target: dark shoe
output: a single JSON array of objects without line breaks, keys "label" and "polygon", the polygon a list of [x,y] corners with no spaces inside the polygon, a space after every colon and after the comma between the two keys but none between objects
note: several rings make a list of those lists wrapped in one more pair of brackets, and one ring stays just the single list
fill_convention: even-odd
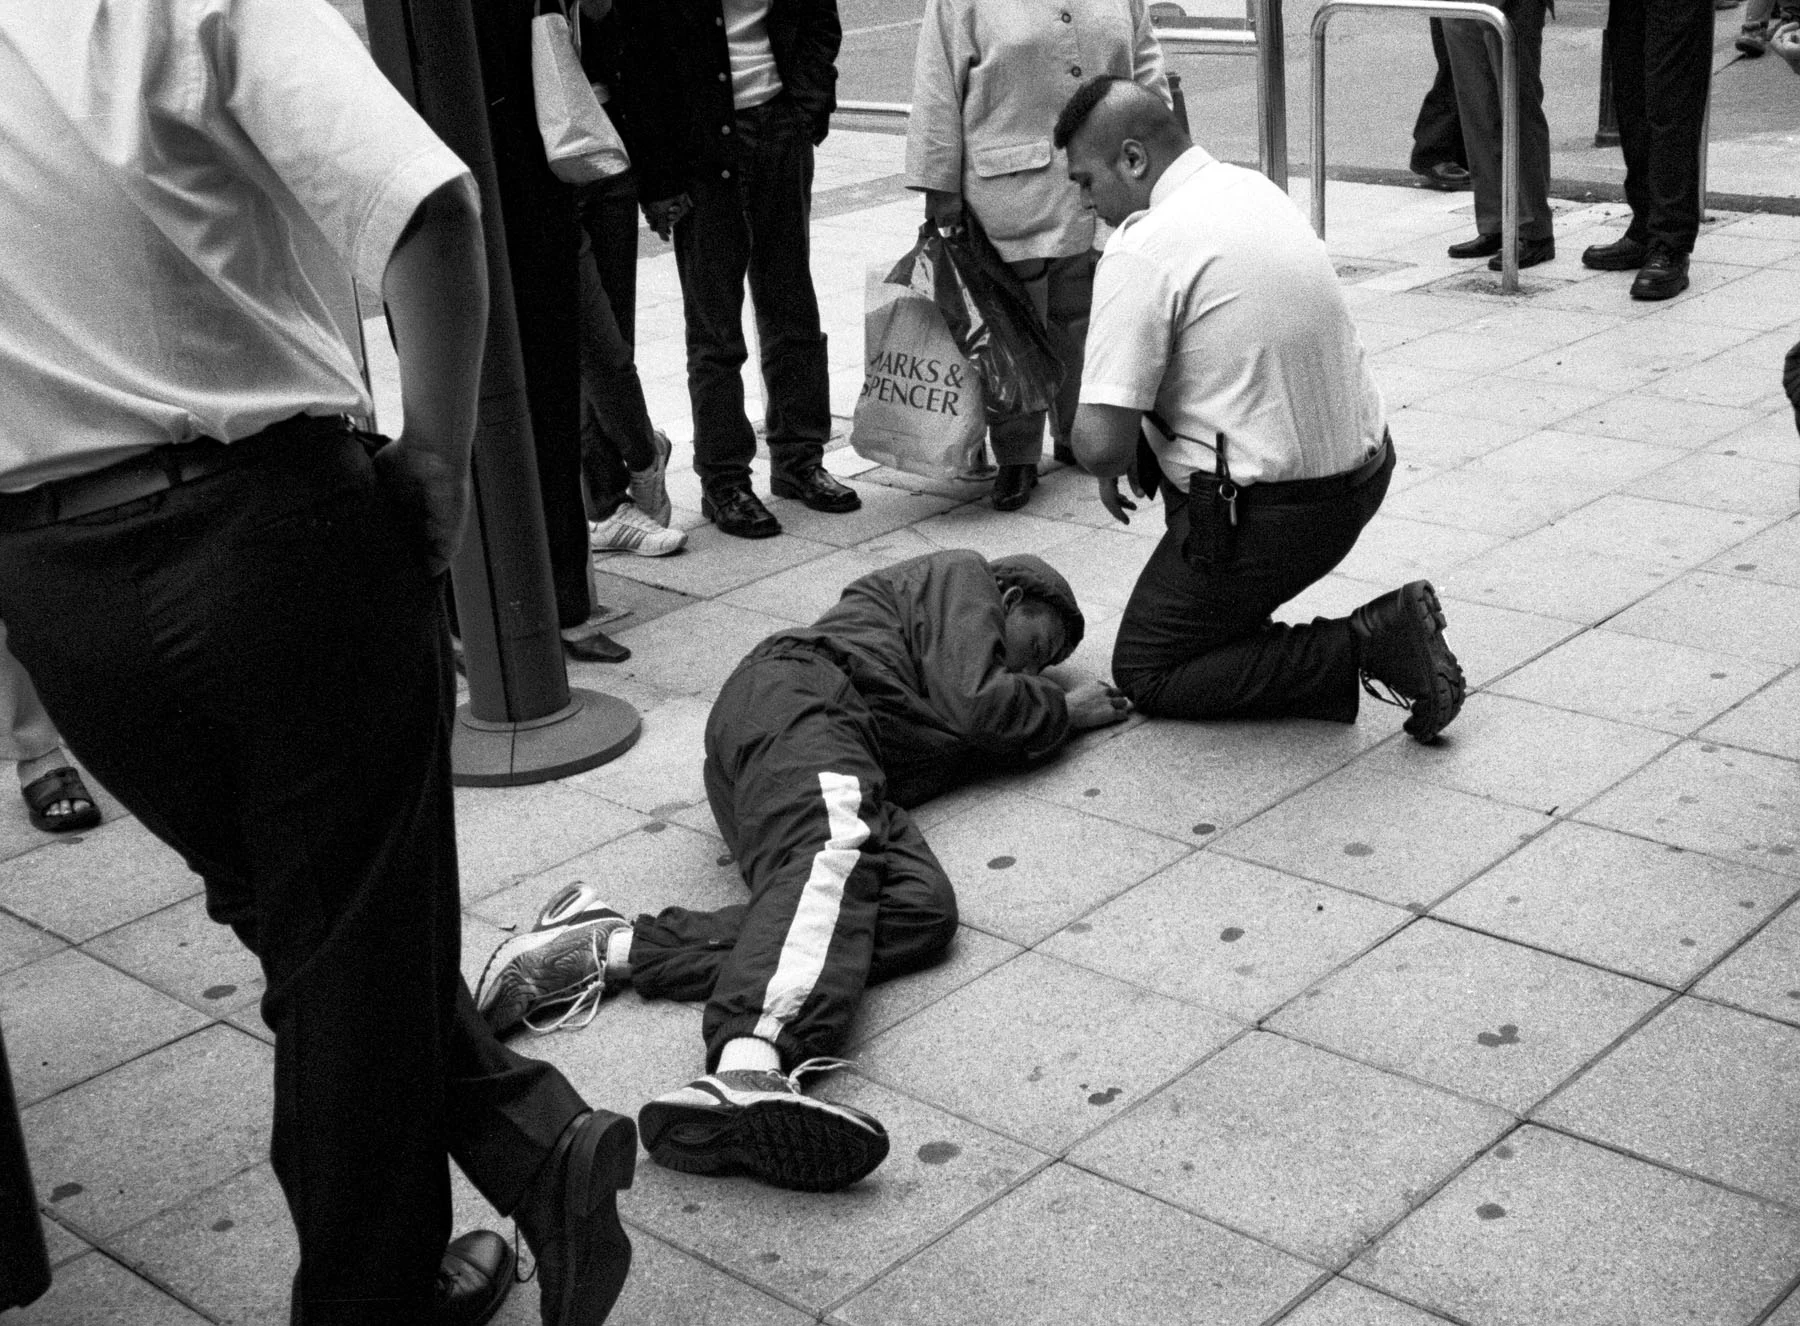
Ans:
[{"label": "dark shoe", "polygon": [[1642,265],[1649,252],[1649,245],[1631,238],[1627,235],[1607,244],[1590,246],[1583,252],[1581,260],[1583,265],[1594,270],[1619,271],[1636,269]]},{"label": "dark shoe", "polygon": [[1064,466],[1080,467],[1071,444],[1065,441],[1058,441],[1053,444],[1053,459]]},{"label": "dark shoe", "polygon": [[861,499],[854,489],[838,481],[821,466],[816,466],[798,475],[776,474],[772,476],[771,489],[776,497],[799,500],[811,510],[836,514],[851,512],[861,508]]},{"label": "dark shoe", "polygon": [[613,639],[602,631],[596,630],[575,640],[565,639],[563,645],[565,653],[571,658],[581,661],[607,663],[619,663],[631,658],[631,650]]},{"label": "dark shoe", "polygon": [[720,490],[718,494],[702,494],[702,513],[725,534],[747,539],[757,539],[778,536],[782,531],[779,522],[746,484]]},{"label": "dark shoe", "polygon": [[1001,464],[998,468],[991,495],[991,504],[996,511],[1008,511],[1020,509],[1028,503],[1031,490],[1037,483],[1036,464]]},{"label": "dark shoe", "polygon": [[1735,48],[1745,56],[1752,58],[1760,57],[1766,52],[1769,40],[1770,26],[1768,22],[1747,22],[1742,25],[1739,36],[1735,40]]},{"label": "dark shoe", "polygon": [[631,1244],[617,1215],[616,1193],[631,1186],[637,1151],[637,1132],[631,1119],[598,1109],[580,1115],[567,1126],[514,1215],[536,1260],[535,1273],[540,1283],[542,1326],[601,1326],[623,1287],[631,1263]]},{"label": "dark shoe", "polygon": [[[1356,609],[1349,620],[1360,647],[1360,666],[1364,689],[1375,698],[1411,710],[1403,728],[1420,742],[1428,743],[1457,716],[1465,696],[1464,674],[1442,635],[1445,619],[1431,584],[1415,580]],[[1379,684],[1391,693],[1384,694],[1371,683]]]},{"label": "dark shoe", "polygon": [[659,1165],[682,1172],[715,1175],[749,1175],[775,1186],[802,1191],[835,1191],[860,1180],[882,1163],[890,1147],[885,1127],[864,1111],[803,1095],[797,1081],[804,1073],[843,1066],[840,1060],[814,1058],[791,1072],[738,1070],[709,1074],[643,1105],[639,1117],[646,1150]]},{"label": "dark shoe", "polygon": [[[78,772],[72,767],[62,766],[21,787],[21,794],[27,808],[29,820],[34,827],[49,833],[64,833],[96,827],[101,823],[101,812]],[[56,806],[67,804],[68,810],[56,811]]]},{"label": "dark shoe", "polygon": [[1501,235],[1496,234],[1479,234],[1474,239],[1450,245],[1447,250],[1448,256],[1455,259],[1470,259],[1487,257],[1499,252],[1502,246]]},{"label": "dark shoe", "polygon": [[[1535,266],[1556,258],[1554,238],[1536,239],[1520,238],[1517,251],[1517,264],[1520,269]],[[1497,253],[1489,259],[1488,266],[1490,270],[1503,271],[1503,254]]]},{"label": "dark shoe", "polygon": [[1659,244],[1653,246],[1634,279],[1629,294],[1633,300],[1654,301],[1669,299],[1687,289],[1690,284],[1688,270],[1689,260],[1688,255],[1674,252]]},{"label": "dark shoe", "polygon": [[1460,191],[1472,188],[1472,176],[1466,167],[1454,162],[1446,161],[1437,163],[1428,169],[1415,172],[1420,175],[1426,187],[1440,191]]},{"label": "dark shoe", "polygon": [[512,1245],[495,1231],[478,1229],[458,1237],[449,1244],[442,1259],[435,1288],[436,1300],[432,1326],[485,1326],[497,1312],[510,1292],[516,1258]]}]

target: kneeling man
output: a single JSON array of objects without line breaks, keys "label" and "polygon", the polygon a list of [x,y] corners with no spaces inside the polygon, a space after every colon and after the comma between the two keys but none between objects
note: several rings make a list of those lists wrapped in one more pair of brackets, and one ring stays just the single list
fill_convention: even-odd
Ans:
[{"label": "kneeling man", "polygon": [[750,891],[749,902],[708,913],[672,907],[629,923],[581,883],[552,898],[533,929],[500,944],[478,984],[477,1006],[500,1034],[528,1019],[537,1030],[589,1016],[604,995],[629,983],[646,998],[704,999],[708,1074],[643,1106],[640,1136],[653,1159],[670,1169],[709,1174],[745,1173],[789,1189],[828,1192],[858,1181],[881,1163],[889,1146],[884,1128],[868,1113],[801,1094],[802,1073],[832,1067],[866,985],[925,968],[941,959],[957,931],[957,908],[951,883],[906,809],[987,769],[1027,765],[1051,754],[1075,731],[1121,721],[1130,709],[1122,693],[1099,681],[1064,689],[1039,673],[1069,656],[1082,638],[1085,623],[1067,581],[1039,558],[1022,554],[989,562],[970,550],[920,556],[858,579],[814,626],[776,633],[753,650],[726,682],[706,725],[704,778],[713,815]]},{"label": "kneeling man", "polygon": [[1068,172],[1103,219],[1116,225],[1098,269],[1073,445],[1079,462],[1099,479],[1101,501],[1122,522],[1133,505],[1116,487],[1125,474],[1139,492],[1164,491],[1167,528],[1134,588],[1117,635],[1112,675],[1134,704],[1146,714],[1196,719],[1296,716],[1351,722],[1358,714],[1359,689],[1409,709],[1405,730],[1427,743],[1455,717],[1465,697],[1462,672],[1442,636],[1444,617],[1430,583],[1415,581],[1358,608],[1350,617],[1290,626],[1272,621],[1272,612],[1339,564],[1384,498],[1395,460],[1380,397],[1326,251],[1284,194],[1261,174],[1217,161],[1191,142],[1162,100],[1125,80],[1098,77],[1080,87],[1059,116],[1054,143],[1068,152]]}]

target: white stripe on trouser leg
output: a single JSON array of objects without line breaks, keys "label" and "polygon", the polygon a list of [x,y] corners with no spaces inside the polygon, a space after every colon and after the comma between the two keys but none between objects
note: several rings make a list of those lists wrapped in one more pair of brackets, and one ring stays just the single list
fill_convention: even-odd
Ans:
[{"label": "white stripe on trouser leg", "polygon": [[823,772],[817,777],[828,820],[828,839],[815,856],[774,972],[766,989],[762,1014],[752,1034],[773,1043],[796,1015],[813,990],[822,971],[840,913],[845,884],[860,856],[859,848],[869,837],[869,827],[858,818],[861,801],[860,782],[853,776]]}]

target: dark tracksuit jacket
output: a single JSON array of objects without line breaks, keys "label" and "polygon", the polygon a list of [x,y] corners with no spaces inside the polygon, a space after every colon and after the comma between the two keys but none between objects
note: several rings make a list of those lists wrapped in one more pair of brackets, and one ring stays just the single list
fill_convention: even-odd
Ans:
[{"label": "dark tracksuit jacket", "polygon": [[775,1042],[786,1066],[839,1048],[866,984],[923,968],[938,960],[954,936],[958,916],[952,885],[905,808],[982,770],[1030,763],[1058,749],[1071,730],[1063,693],[1054,681],[1005,671],[1001,592],[987,561],[972,551],[948,551],[909,560],[863,577],[815,625],[776,634],[753,650],[721,691],[706,728],[705,784],[716,820],[750,890],[750,902],[707,913],[674,908],[636,920],[632,984],[643,996],[709,1000],[703,1025],[711,1067],[727,1039],[752,1035]]}]

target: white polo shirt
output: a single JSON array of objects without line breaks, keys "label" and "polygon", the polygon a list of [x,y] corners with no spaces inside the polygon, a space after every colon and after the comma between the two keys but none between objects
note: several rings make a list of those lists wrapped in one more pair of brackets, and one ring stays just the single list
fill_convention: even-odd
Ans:
[{"label": "white polo shirt", "polygon": [[0,490],[16,490],[104,466],[150,446],[207,436],[236,441],[293,414],[367,413],[371,409],[360,375],[321,292],[342,288],[351,270],[378,287],[397,238],[422,199],[467,171],[379,72],[344,19],[321,0],[0,0],[0,349]]},{"label": "white polo shirt", "polygon": [[1179,437],[1152,441],[1165,475],[1184,490],[1193,471],[1215,472],[1214,440],[1224,434],[1229,474],[1241,484],[1330,476],[1353,469],[1378,451],[1385,431],[1384,407],[1327,252],[1283,192],[1259,173],[1215,160],[1196,146],[1168,166],[1152,192],[1150,209],[1132,216],[1111,236],[1097,271],[1080,394],[1081,402],[1156,411]]}]

